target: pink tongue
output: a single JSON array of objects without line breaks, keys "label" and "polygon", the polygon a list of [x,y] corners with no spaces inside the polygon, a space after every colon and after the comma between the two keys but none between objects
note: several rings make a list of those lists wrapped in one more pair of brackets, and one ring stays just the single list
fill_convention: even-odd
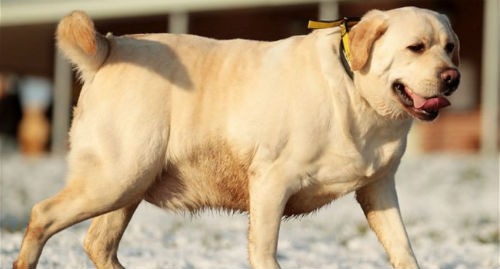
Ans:
[{"label": "pink tongue", "polygon": [[428,99],[426,99],[416,94],[412,91],[407,89],[406,91],[411,97],[413,99],[414,107],[418,109],[437,111],[442,108],[443,108],[448,106],[452,104],[445,98],[440,96]]},{"label": "pink tongue", "polygon": [[436,98],[431,98],[426,100],[426,102],[420,107],[416,107],[420,109],[435,111],[439,111],[438,110],[448,106],[452,104],[445,98],[443,97],[434,97]]}]

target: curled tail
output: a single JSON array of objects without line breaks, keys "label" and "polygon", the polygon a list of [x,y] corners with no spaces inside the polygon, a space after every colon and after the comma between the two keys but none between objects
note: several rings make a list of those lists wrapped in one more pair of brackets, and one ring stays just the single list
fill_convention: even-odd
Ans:
[{"label": "curled tail", "polygon": [[92,21],[84,11],[74,11],[62,19],[59,24],[56,31],[56,38],[58,46],[60,49],[70,61],[76,65],[82,79],[86,81],[94,76],[106,59],[110,48],[107,39],[96,31]]}]

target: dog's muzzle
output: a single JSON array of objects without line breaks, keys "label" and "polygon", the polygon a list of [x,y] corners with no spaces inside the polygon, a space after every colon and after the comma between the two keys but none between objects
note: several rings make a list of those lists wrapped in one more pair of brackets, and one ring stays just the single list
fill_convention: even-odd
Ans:
[{"label": "dog's muzzle", "polygon": [[458,87],[460,82],[460,75],[459,71],[455,68],[445,68],[440,74],[440,78],[443,84],[443,94],[447,96],[451,95]]}]

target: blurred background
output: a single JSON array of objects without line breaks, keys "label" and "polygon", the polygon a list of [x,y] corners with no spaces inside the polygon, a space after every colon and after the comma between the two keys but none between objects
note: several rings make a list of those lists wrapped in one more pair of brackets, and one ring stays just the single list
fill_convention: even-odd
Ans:
[{"label": "blurred background", "polygon": [[241,38],[264,40],[274,40],[309,32],[306,26],[308,19],[335,19],[345,16],[360,16],[370,9],[389,9],[410,5],[436,10],[448,16],[461,41],[460,47],[462,80],[459,90],[452,98],[452,106],[444,111],[438,120],[432,123],[416,123],[411,133],[408,152],[412,154],[436,152],[497,154],[499,141],[499,93],[499,5],[497,0],[432,0],[410,1],[391,0],[371,1],[338,0],[324,1],[302,0],[171,0],[167,1],[153,0],[132,1],[128,0],[118,2],[111,0],[74,0],[70,1],[50,0],[1,0],[0,35],[0,133],[2,154],[18,152],[31,156],[65,153],[68,147],[67,136],[72,110],[78,99],[81,85],[75,78],[70,65],[58,54],[54,45],[54,33],[57,21],[74,9],[86,10],[95,21],[96,27],[102,33],[111,32],[116,35],[132,33],[159,32],[187,33],[222,39]]},{"label": "blurred background", "polygon": [[[64,155],[68,149],[68,133],[73,108],[78,100],[81,87],[70,65],[56,50],[54,36],[56,24],[63,16],[76,9],[86,11],[94,20],[98,31],[116,35],[153,32],[187,33],[222,39],[242,38],[264,40],[273,40],[308,33],[307,24],[309,19],[333,20],[345,16],[360,16],[371,9],[389,9],[411,5],[431,9],[447,15],[460,39],[462,80],[459,89],[451,98],[452,106],[444,110],[436,121],[429,123],[416,122],[410,133],[408,149],[397,175],[400,206],[417,256],[423,268],[499,268],[500,261],[499,190],[499,58],[500,0],[372,0],[139,0],[0,0],[0,268],[9,268],[17,255],[22,237],[33,204],[52,195],[63,187],[67,169]],[[163,214],[147,203],[142,203],[125,234],[120,250],[125,265],[134,268],[247,268],[245,229],[248,221],[245,216],[218,216],[210,211],[186,221],[182,216]],[[385,268],[388,264],[383,250],[367,226],[364,216],[351,194],[307,218],[282,223],[279,260],[285,268]],[[41,268],[93,268],[82,251],[81,244],[87,222],[61,232],[49,241],[40,260]]]}]

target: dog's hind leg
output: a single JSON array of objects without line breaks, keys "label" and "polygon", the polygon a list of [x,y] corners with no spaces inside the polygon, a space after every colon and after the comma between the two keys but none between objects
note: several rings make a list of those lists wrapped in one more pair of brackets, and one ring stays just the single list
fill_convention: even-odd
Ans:
[{"label": "dog's hind leg", "polygon": [[84,247],[87,253],[97,268],[111,268],[115,269],[120,268],[125,268],[118,262],[117,253],[119,243],[126,228],[140,201],[138,201],[120,209],[113,211],[97,217],[93,220],[84,241]]},{"label": "dog's hind leg", "polygon": [[35,205],[32,209],[30,221],[24,238],[18,258],[14,263],[12,267],[20,269],[35,268],[44,245],[49,238],[56,233],[74,224],[82,221],[126,206],[130,206],[131,202],[139,201],[148,187],[153,178],[152,176],[113,180],[104,176],[103,178],[95,177],[76,177],[69,181],[67,186],[60,192],[54,196]]}]

